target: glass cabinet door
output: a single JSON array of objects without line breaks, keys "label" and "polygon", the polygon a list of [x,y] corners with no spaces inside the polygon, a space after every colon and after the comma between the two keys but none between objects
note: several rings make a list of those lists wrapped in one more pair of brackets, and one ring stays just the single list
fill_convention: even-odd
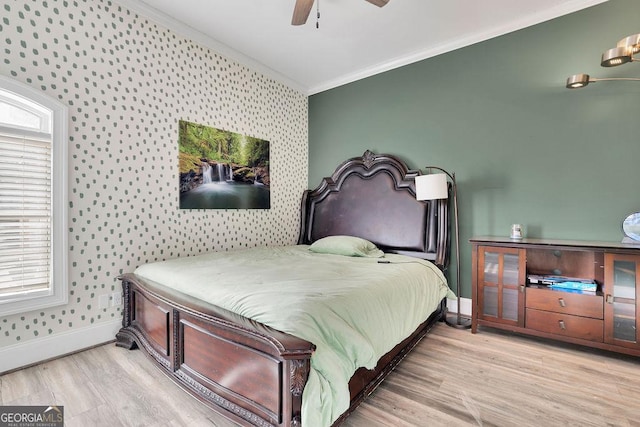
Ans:
[{"label": "glass cabinet door", "polygon": [[605,340],[609,343],[631,347],[640,347],[640,337],[637,330],[640,313],[638,302],[638,276],[640,261],[640,257],[628,255],[605,254]]},{"label": "glass cabinet door", "polygon": [[521,249],[509,248],[479,247],[478,278],[478,317],[482,319],[522,326],[524,322],[524,295],[520,287],[524,284],[524,253]]},{"label": "glass cabinet door", "polygon": [[520,291],[519,282],[520,271],[519,266],[519,254],[503,254],[503,269],[502,306],[502,318],[507,320],[518,321],[519,303],[519,299],[522,292]]},{"label": "glass cabinet door", "polygon": [[481,316],[498,317],[498,291],[500,254],[496,252],[491,252],[487,249],[484,253],[484,261],[481,267],[484,271],[484,279],[481,279],[482,287],[482,293]]}]

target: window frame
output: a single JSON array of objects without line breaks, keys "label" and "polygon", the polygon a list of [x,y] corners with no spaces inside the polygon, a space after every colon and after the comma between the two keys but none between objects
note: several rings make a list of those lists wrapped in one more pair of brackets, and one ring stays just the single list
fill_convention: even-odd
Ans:
[{"label": "window frame", "polygon": [[[10,92],[29,101],[40,105],[52,111],[51,127],[52,145],[51,154],[52,158],[51,237],[51,290],[48,295],[40,296],[34,296],[28,294],[0,302],[0,317],[20,313],[66,304],[69,298],[68,289],[68,210],[68,193],[67,189],[68,177],[68,107],[60,102],[29,86],[4,76],[0,74],[0,89]],[[11,128],[13,132],[22,132],[26,135],[33,134],[33,131]]]}]

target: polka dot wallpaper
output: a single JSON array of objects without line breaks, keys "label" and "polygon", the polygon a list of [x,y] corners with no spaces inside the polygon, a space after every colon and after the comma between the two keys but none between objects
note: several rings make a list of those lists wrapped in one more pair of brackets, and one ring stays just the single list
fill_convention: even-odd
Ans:
[{"label": "polka dot wallpaper", "polygon": [[[209,252],[258,246],[292,244],[297,240],[300,196],[307,185],[307,97],[299,92],[221,56],[113,2],[102,0],[0,0],[0,73],[38,89],[69,106],[69,303],[65,306],[0,318],[0,347],[120,318],[120,307],[98,308],[99,296],[120,290],[116,277],[146,262]],[[271,210],[180,210],[178,196],[178,121],[183,119],[270,140],[271,172]]]}]

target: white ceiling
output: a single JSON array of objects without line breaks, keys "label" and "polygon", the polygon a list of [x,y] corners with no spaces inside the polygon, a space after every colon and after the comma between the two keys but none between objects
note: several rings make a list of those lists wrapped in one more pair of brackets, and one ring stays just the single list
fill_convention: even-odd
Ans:
[{"label": "white ceiling", "polygon": [[603,0],[392,0],[382,9],[362,0],[320,0],[321,19],[316,29],[315,5],[305,26],[290,25],[295,0],[119,0],[122,4],[143,15],[228,57],[248,66],[309,95],[385,71],[491,38],[607,1]]}]

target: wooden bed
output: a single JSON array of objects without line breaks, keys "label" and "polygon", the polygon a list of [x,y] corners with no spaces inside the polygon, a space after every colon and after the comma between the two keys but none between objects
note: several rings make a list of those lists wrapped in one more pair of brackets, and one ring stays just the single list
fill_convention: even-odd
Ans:
[{"label": "wooden bed", "polygon": [[[186,295],[168,291],[133,274],[121,275],[124,299],[122,328],[117,335],[117,345],[128,349],[143,348],[162,370],[179,385],[215,410],[241,425],[272,426],[301,426],[302,397],[314,348],[313,343],[276,330],[252,320]],[[402,161],[392,155],[376,155],[368,151],[360,157],[350,159],[341,164],[331,177],[324,178],[317,189],[304,191],[301,208],[301,225],[298,244],[310,244],[326,236],[350,235],[368,239],[384,251],[428,259],[444,270],[448,259],[449,237],[449,218],[446,200],[415,201],[414,177],[420,172],[408,169]],[[443,298],[439,308],[407,338],[379,360],[375,370],[358,369],[349,382],[351,406],[333,425],[339,424],[385,377],[443,315],[446,308]]]}]

